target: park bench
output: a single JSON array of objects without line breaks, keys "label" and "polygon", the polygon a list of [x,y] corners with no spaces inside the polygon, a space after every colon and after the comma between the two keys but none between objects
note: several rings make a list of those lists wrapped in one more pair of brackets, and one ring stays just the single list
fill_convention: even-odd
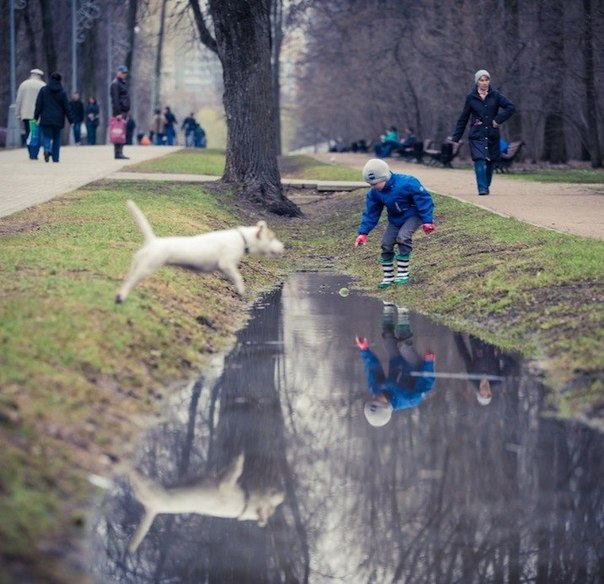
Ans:
[{"label": "park bench", "polygon": [[525,142],[521,141],[509,142],[507,151],[505,154],[501,154],[499,160],[495,162],[493,168],[495,172],[502,173],[507,173],[512,165],[514,161],[519,155]]},{"label": "park bench", "polygon": [[412,147],[402,148],[395,151],[402,158],[408,160],[414,161],[419,163],[422,162],[424,153],[432,144],[432,140],[426,139],[422,141],[417,141]]},{"label": "park bench", "polygon": [[452,168],[452,162],[459,154],[463,141],[461,140],[456,143],[448,140],[441,144],[440,150],[436,149],[426,149],[425,152],[430,158],[428,162],[428,166],[436,166],[440,165],[447,168]]}]

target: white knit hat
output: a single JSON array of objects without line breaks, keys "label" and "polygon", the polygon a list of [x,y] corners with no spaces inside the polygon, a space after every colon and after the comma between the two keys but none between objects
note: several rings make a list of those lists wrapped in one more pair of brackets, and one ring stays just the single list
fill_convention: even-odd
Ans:
[{"label": "white knit hat", "polygon": [[392,417],[393,407],[389,402],[384,402],[377,400],[369,400],[364,407],[364,414],[369,424],[375,427],[381,427],[387,424]]},{"label": "white knit hat", "polygon": [[39,76],[43,76],[44,75],[43,71],[37,68],[35,68],[30,71],[30,74],[34,74]]},{"label": "white knit hat", "polygon": [[380,159],[370,159],[365,165],[362,172],[363,180],[371,185],[390,179],[391,172],[387,163]]},{"label": "white knit hat", "polygon": [[477,84],[480,77],[485,76],[489,78],[490,79],[491,77],[489,72],[485,69],[481,69],[476,72],[474,77],[475,79],[475,84]]}]

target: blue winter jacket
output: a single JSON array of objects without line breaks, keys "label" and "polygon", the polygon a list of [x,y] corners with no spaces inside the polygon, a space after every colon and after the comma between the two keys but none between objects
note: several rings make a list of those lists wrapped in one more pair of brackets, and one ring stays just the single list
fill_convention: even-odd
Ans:
[{"label": "blue winter jacket", "polygon": [[459,142],[470,120],[470,128],[468,136],[471,156],[472,160],[497,160],[500,155],[500,130],[492,126],[493,120],[500,125],[511,117],[516,111],[514,104],[506,97],[498,91],[490,88],[484,100],[479,96],[477,86],[467,95],[463,109],[451,138],[455,142]]},{"label": "blue winter jacket", "polygon": [[[394,410],[408,409],[417,406],[422,400],[425,394],[432,390],[435,382],[434,376],[429,375],[424,377],[420,376],[416,377],[410,375],[412,368],[408,362],[401,356],[391,360],[389,364],[389,373],[386,377],[378,358],[370,349],[360,351],[368,382],[368,388],[372,395],[384,394],[392,405]],[[434,373],[434,361],[423,361],[422,372]]]},{"label": "blue winter jacket", "polygon": [[360,234],[367,234],[377,225],[384,207],[387,211],[388,222],[400,228],[409,217],[415,216],[419,217],[423,223],[433,223],[433,215],[434,205],[431,195],[414,176],[392,173],[390,177],[382,191],[372,188],[367,192],[365,208],[363,212],[362,219],[358,232]]}]

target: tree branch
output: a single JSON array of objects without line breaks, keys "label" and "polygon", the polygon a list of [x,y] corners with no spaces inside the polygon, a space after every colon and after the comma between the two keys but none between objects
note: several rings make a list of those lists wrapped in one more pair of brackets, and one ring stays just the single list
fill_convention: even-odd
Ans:
[{"label": "tree branch", "polygon": [[216,41],[212,36],[207,26],[199,4],[199,0],[189,0],[189,4],[193,12],[194,18],[198,31],[201,42],[214,53],[218,54],[217,45]]}]

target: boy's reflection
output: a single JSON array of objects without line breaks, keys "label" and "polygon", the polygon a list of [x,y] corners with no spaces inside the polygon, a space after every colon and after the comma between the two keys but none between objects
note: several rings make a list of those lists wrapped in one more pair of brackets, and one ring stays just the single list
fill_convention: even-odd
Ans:
[{"label": "boy's reflection", "polygon": [[[421,358],[412,344],[412,333],[407,309],[384,303],[382,330],[383,345],[388,357],[388,374],[386,375],[378,358],[369,348],[367,338],[355,337],[366,372],[369,390],[373,396],[365,403],[364,414],[370,425],[377,427],[384,426],[390,420],[393,411],[416,407],[434,386],[434,376],[435,356],[432,351],[426,351]],[[429,373],[423,376],[411,376],[415,372]]]}]

